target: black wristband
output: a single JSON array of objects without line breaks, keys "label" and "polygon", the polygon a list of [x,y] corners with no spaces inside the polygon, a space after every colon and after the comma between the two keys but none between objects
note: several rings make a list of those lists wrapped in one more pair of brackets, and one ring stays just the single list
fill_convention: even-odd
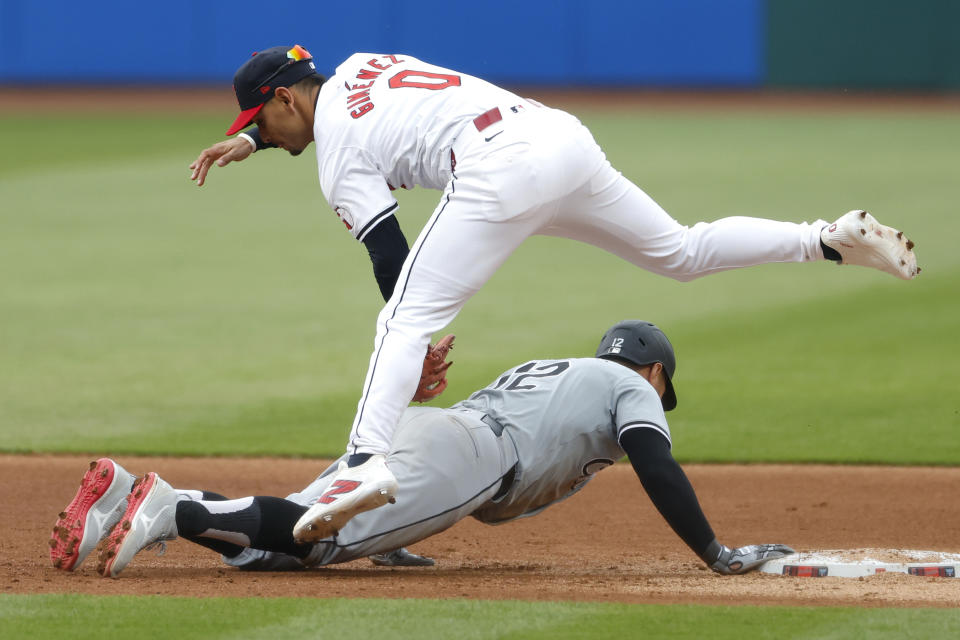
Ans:
[{"label": "black wristband", "polygon": [[709,566],[711,565],[719,559],[722,553],[724,547],[715,537],[712,542],[710,542],[707,548],[699,557]]},{"label": "black wristband", "polygon": [[275,148],[277,145],[265,143],[260,136],[258,127],[254,127],[243,132],[251,138],[254,142],[257,151],[268,148]]}]

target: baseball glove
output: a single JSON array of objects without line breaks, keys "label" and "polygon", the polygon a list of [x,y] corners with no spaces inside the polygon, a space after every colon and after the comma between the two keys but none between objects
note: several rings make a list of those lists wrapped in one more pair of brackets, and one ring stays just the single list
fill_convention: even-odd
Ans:
[{"label": "baseball glove", "polygon": [[412,401],[424,402],[434,399],[442,393],[447,386],[446,372],[453,363],[445,360],[451,349],[452,351],[455,335],[446,335],[436,344],[428,347],[419,384]]}]

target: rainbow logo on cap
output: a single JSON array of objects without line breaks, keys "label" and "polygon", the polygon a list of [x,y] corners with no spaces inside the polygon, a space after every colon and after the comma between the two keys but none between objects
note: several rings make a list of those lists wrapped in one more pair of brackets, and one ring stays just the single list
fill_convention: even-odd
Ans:
[{"label": "rainbow logo on cap", "polygon": [[307,59],[311,59],[312,55],[305,49],[299,45],[295,45],[294,47],[287,51],[287,57],[295,61],[301,61]]}]

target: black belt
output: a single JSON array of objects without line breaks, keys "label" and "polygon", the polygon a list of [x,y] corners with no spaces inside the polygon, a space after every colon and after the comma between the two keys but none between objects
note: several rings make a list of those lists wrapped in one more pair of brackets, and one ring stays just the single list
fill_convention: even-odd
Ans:
[{"label": "black belt", "polygon": [[500,486],[491,499],[491,501],[496,502],[505,496],[509,492],[516,477],[517,463],[502,477]]},{"label": "black belt", "polygon": [[497,437],[501,437],[504,430],[504,426],[494,418],[488,414],[482,415],[481,421],[491,428],[491,429]]},{"label": "black belt", "polygon": [[[517,463],[502,477],[499,487],[490,500],[495,502],[501,499],[509,492],[516,477]],[[504,429],[502,424],[489,414],[485,414],[481,419],[494,433],[498,438],[502,436]]]}]

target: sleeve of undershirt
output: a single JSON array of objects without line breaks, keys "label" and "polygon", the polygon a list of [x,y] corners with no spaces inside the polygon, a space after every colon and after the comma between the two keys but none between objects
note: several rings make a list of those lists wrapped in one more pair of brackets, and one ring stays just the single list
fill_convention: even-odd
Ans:
[{"label": "sleeve of undershirt", "polygon": [[693,488],[685,474],[670,452],[670,442],[662,433],[652,428],[636,428],[625,430],[619,440],[620,445],[627,455],[646,492],[655,506],[673,530],[699,557],[703,558],[715,535],[700,506]]},{"label": "sleeve of undershirt", "polygon": [[409,252],[406,239],[395,216],[390,216],[365,235],[363,242],[368,251],[373,267],[374,274],[382,295],[385,301],[389,300],[392,294],[404,262]]}]

